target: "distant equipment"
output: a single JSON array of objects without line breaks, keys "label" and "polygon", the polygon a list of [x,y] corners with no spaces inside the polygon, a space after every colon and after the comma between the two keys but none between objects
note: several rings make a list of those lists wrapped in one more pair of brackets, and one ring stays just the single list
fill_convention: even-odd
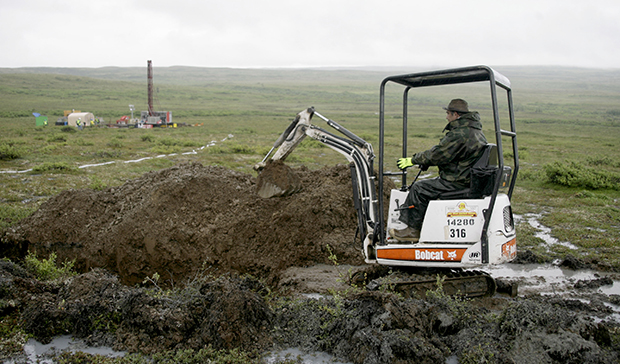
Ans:
[{"label": "distant equipment", "polygon": [[172,113],[169,111],[154,111],[153,102],[153,80],[152,61],[148,59],[147,64],[147,73],[148,109],[147,111],[141,111],[140,122],[144,124],[156,126],[163,126],[172,125]]}]

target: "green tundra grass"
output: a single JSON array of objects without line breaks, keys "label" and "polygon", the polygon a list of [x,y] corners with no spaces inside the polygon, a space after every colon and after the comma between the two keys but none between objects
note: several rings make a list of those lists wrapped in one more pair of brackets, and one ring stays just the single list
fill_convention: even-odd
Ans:
[{"label": "green tundra grass", "polygon": [[[120,185],[145,173],[188,161],[219,165],[253,174],[252,165],[261,160],[298,111],[310,106],[370,142],[378,150],[379,84],[386,76],[420,71],[419,69],[382,71],[348,70],[272,70],[216,69],[184,67],[155,68],[155,109],[170,111],[179,127],[146,129],[105,127],[125,115],[130,115],[128,104],[136,105],[136,114],[146,109],[146,70],[141,68],[110,68],[95,69],[0,69],[0,178],[3,187],[0,193],[0,229],[5,229],[33,211],[46,199],[66,189],[99,189]],[[620,270],[620,70],[600,70],[542,67],[496,67],[512,81],[520,160],[519,178],[513,198],[513,211],[519,216],[518,241],[520,250],[532,250],[543,260],[562,258],[568,254],[605,263],[611,268]],[[409,100],[409,144],[411,153],[428,148],[440,139],[446,120],[442,108],[451,98],[461,97],[468,100],[471,108],[481,113],[487,138],[494,143],[488,83],[411,90]],[[289,165],[313,168],[347,162],[342,156],[316,141],[306,140],[287,160]],[[401,88],[389,86],[386,105],[386,163],[397,160],[402,138],[399,133]],[[82,129],[53,125],[63,111],[72,109],[91,112],[105,121],[101,126]],[[552,230],[551,235],[564,244],[549,244],[535,235],[539,231],[527,221],[528,216]],[[49,126],[35,126],[33,111],[49,116]],[[500,93],[500,115],[507,121],[506,98]],[[329,129],[319,118],[314,123]]]}]

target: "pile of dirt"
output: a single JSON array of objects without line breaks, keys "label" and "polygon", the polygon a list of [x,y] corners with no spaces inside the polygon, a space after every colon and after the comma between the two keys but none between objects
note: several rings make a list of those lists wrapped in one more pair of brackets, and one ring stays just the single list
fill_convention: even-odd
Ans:
[{"label": "pile of dirt", "polygon": [[265,199],[256,194],[256,177],[218,166],[206,166],[196,163],[189,163],[150,173],[117,187],[96,191],[88,189],[64,191],[46,202],[32,215],[2,235],[2,249],[9,258],[20,258],[28,249],[43,257],[55,251],[59,260],[75,260],[77,271],[86,272],[95,267],[105,268],[117,274],[124,284],[136,284],[157,272],[164,280],[178,283],[190,277],[205,264],[221,273],[230,272],[249,273],[275,284],[278,272],[293,266],[300,267],[329,262],[327,244],[342,264],[363,264],[360,243],[355,243],[356,217],[353,205],[349,166],[339,165],[312,171],[304,167],[294,170],[301,187],[294,195]]}]

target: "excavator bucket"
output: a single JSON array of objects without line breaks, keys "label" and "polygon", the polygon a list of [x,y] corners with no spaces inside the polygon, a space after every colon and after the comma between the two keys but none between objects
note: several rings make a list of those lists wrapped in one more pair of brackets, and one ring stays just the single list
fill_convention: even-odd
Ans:
[{"label": "excavator bucket", "polygon": [[[301,189],[301,183],[299,178],[283,161],[306,136],[306,131],[311,125],[310,120],[314,112],[314,108],[308,108],[300,112],[276,141],[271,149],[262,161],[254,166],[255,170],[259,171],[257,183],[257,192],[259,196],[265,198],[286,196],[295,193]],[[276,153],[270,158],[271,152],[277,149]]]},{"label": "excavator bucket", "polygon": [[257,194],[263,198],[280,197],[290,195],[301,190],[301,180],[294,172],[294,171],[281,160],[269,160],[264,167],[259,173],[257,181]]}]

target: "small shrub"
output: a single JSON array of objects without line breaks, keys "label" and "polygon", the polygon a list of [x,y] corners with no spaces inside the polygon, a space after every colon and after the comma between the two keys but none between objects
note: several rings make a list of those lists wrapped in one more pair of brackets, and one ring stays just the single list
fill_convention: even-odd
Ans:
[{"label": "small shrub", "polygon": [[25,259],[25,268],[37,278],[42,281],[47,281],[51,280],[68,278],[77,274],[72,270],[76,261],[63,262],[59,268],[56,262],[57,255],[53,252],[50,254],[48,259],[38,259],[36,253],[29,252]]},{"label": "small shrub", "polygon": [[109,150],[107,150],[95,152],[93,154],[94,157],[99,158],[105,159],[112,158],[116,158],[120,157],[122,153],[121,151]]},{"label": "small shrub", "polygon": [[80,138],[75,140],[75,145],[82,146],[92,146],[95,144],[92,142],[83,140],[83,139]]},{"label": "small shrub", "polygon": [[156,138],[152,135],[148,134],[147,135],[143,135],[141,136],[141,140],[144,142],[154,142]]},{"label": "small shrub", "polygon": [[38,150],[38,153],[43,154],[53,154],[57,149],[61,148],[66,144],[62,143],[64,144],[50,144],[46,145]]},{"label": "small shrub", "polygon": [[255,152],[253,148],[249,146],[245,145],[236,144],[233,144],[229,145],[230,152],[234,154],[255,154]]},{"label": "small shrub", "polygon": [[609,171],[599,170],[586,167],[578,163],[574,162],[563,163],[559,162],[555,162],[545,166],[545,171],[549,182],[560,185],[570,187],[576,187],[590,189],[609,189],[620,190],[620,175]]},{"label": "small shrub", "polygon": [[53,143],[63,143],[67,141],[66,137],[63,135],[53,135],[48,138],[48,142]]},{"label": "small shrub", "polygon": [[212,146],[208,148],[207,147],[206,152],[209,154],[224,154],[228,152],[223,148],[219,146]]},{"label": "small shrub", "polygon": [[593,192],[585,190],[583,191],[581,191],[576,194],[575,195],[576,198],[595,198],[596,196]]},{"label": "small shrub", "polygon": [[181,144],[181,142],[177,140],[167,137],[163,138],[158,141],[158,144],[166,146],[177,146]]},{"label": "small shrub", "polygon": [[203,144],[198,142],[192,141],[184,141],[183,143],[182,141],[182,146],[185,147],[198,147],[203,145]]},{"label": "small shrub", "polygon": [[0,160],[11,160],[21,158],[21,151],[9,144],[3,143],[4,144],[0,144]]},{"label": "small shrub", "polygon": [[518,180],[523,181],[527,180],[534,181],[538,181],[543,180],[545,179],[545,175],[544,171],[538,170],[524,169],[520,169],[518,175]]},{"label": "small shrub", "polygon": [[[4,203],[0,205],[0,230],[1,230],[16,223],[29,215],[34,212],[35,208],[30,208],[14,207],[10,204]],[[20,203],[18,206],[24,205]]]},{"label": "small shrub", "polygon": [[107,188],[106,184],[100,179],[96,177],[92,177],[91,180],[90,186],[89,187],[94,190],[99,191],[103,190],[103,189]]},{"label": "small shrub", "polygon": [[575,198],[584,199],[590,199],[603,201],[610,201],[614,199],[602,194],[597,194],[591,191],[584,190],[579,192],[574,195]]},{"label": "small shrub", "polygon": [[177,153],[182,149],[178,146],[174,146],[156,145],[158,146],[154,146],[151,150],[153,153],[162,154],[170,154]]},{"label": "small shrub", "polygon": [[591,166],[601,166],[620,167],[620,162],[618,162],[611,158],[607,156],[603,156],[599,155],[598,156],[588,157],[586,159],[587,164]]},{"label": "small shrub", "polygon": [[61,162],[47,162],[37,166],[33,167],[33,172],[41,173],[46,172],[74,172],[78,170],[76,167],[68,165],[67,163]]},{"label": "small shrub", "polygon": [[108,146],[114,148],[122,148],[123,146],[122,140],[114,139],[112,140],[106,144]]}]

